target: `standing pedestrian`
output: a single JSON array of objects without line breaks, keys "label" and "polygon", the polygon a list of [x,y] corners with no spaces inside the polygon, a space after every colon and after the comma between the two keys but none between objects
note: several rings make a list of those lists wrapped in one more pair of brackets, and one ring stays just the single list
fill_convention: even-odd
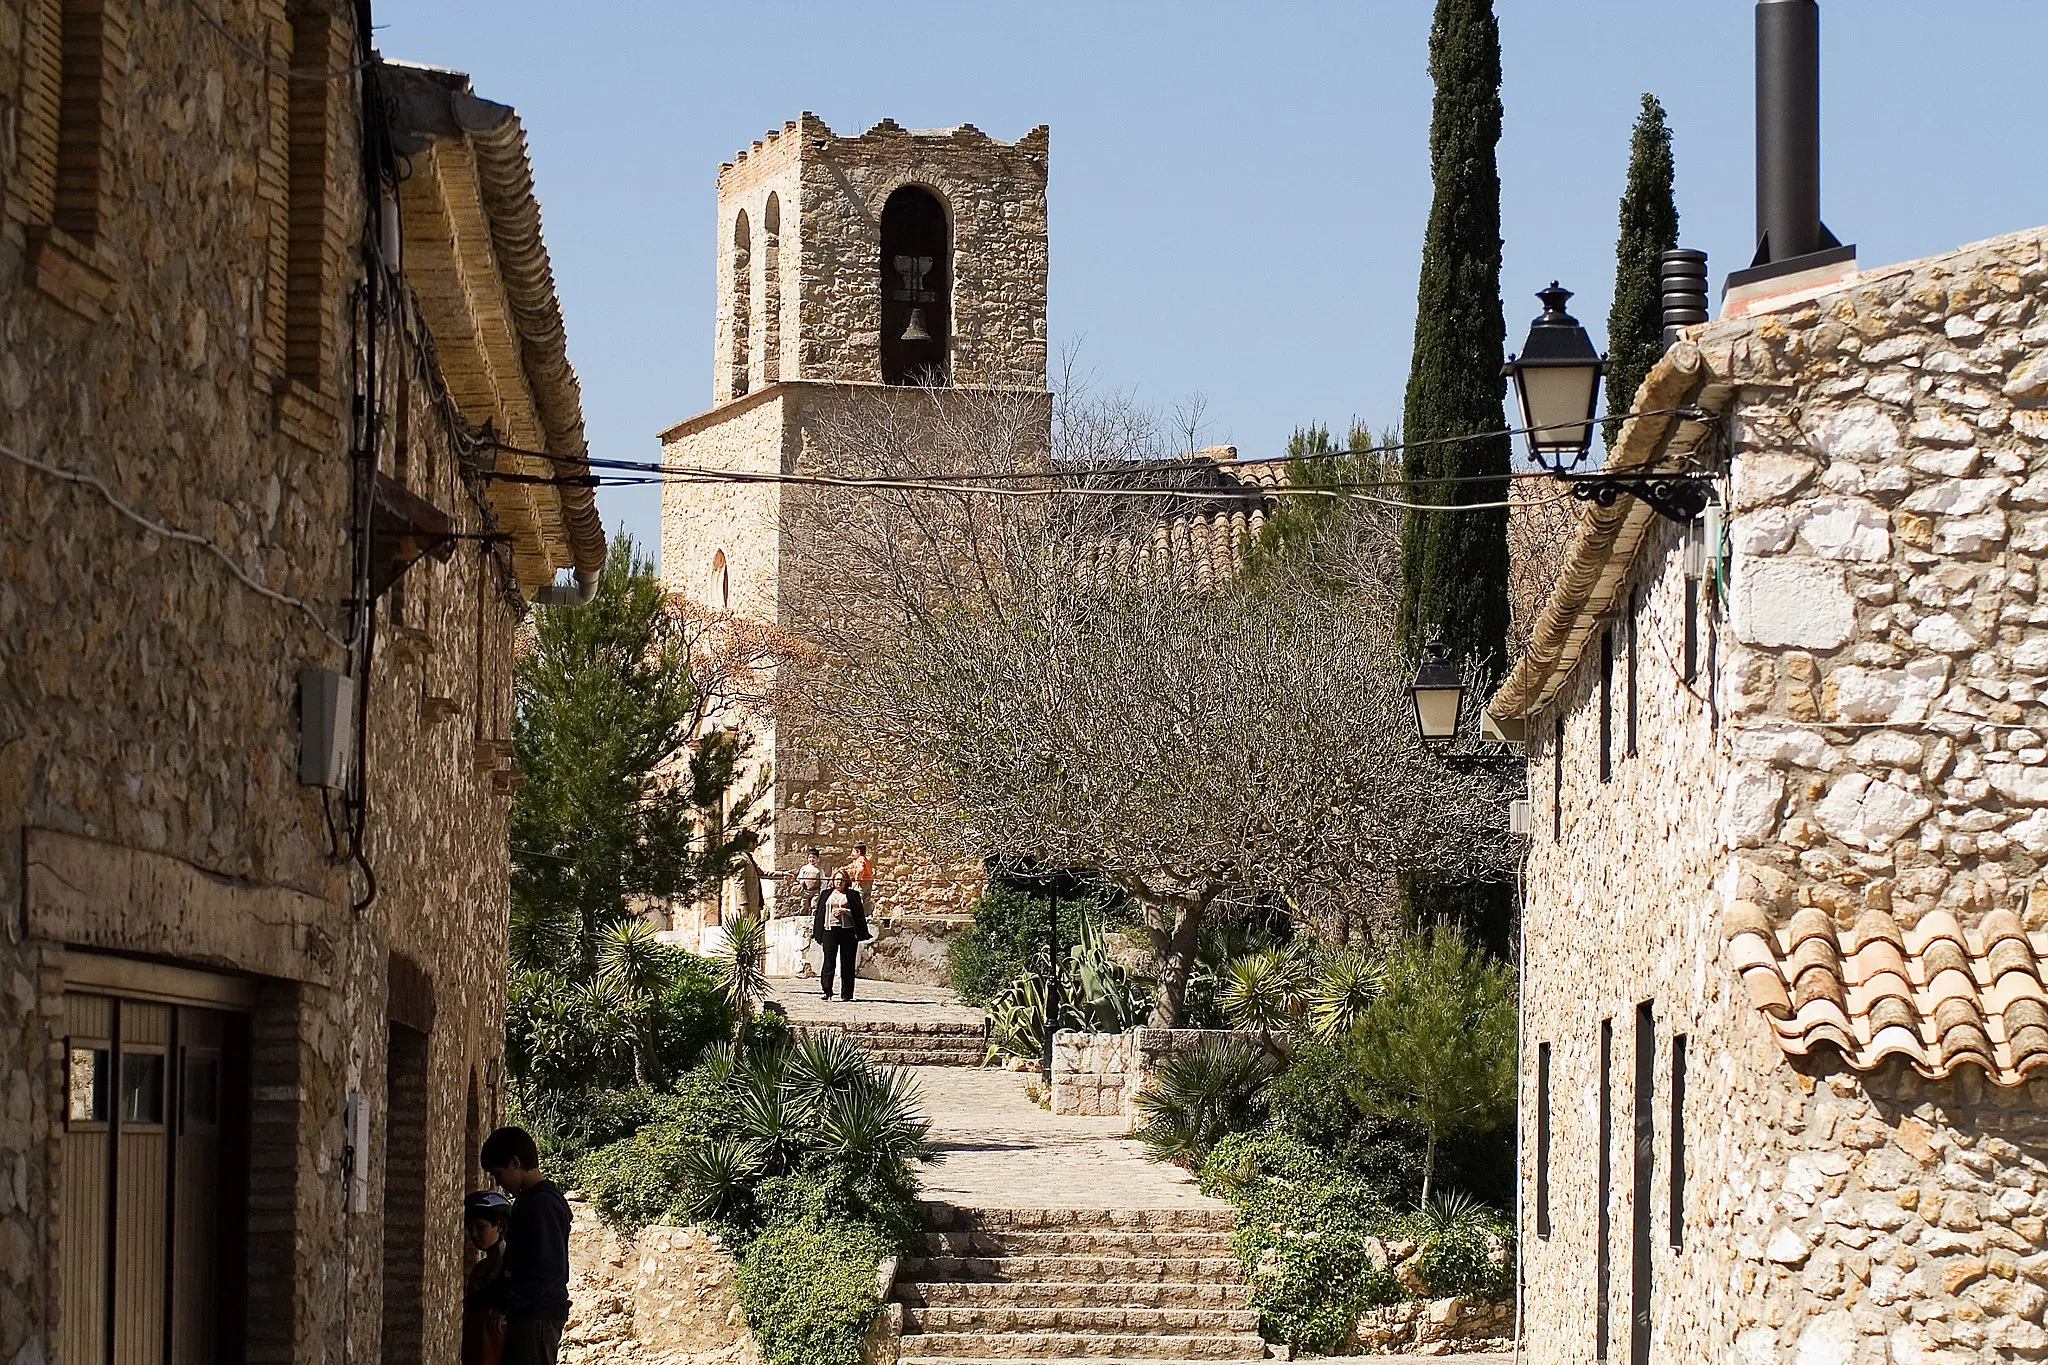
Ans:
[{"label": "standing pedestrian", "polygon": [[821,982],[823,999],[831,999],[836,961],[838,967],[842,1001],[853,1000],[859,943],[870,937],[862,894],[853,884],[848,872],[843,870],[835,875],[832,886],[817,897],[813,921],[813,934],[822,947]]},{"label": "standing pedestrian", "polygon": [[489,1289],[488,1302],[507,1317],[503,1365],[557,1365],[560,1341],[570,1311],[568,1241],[572,1215],[562,1191],[542,1174],[535,1142],[527,1130],[504,1126],[492,1132],[482,1145],[479,1165],[515,1200],[507,1227],[503,1270]]},{"label": "standing pedestrian", "polygon": [[854,848],[855,856],[848,864],[846,870],[853,884],[859,891],[865,904],[872,904],[875,864],[869,856],[865,843],[855,843]]},{"label": "standing pedestrian", "polygon": [[511,1199],[496,1191],[482,1191],[465,1196],[464,1213],[468,1241],[481,1255],[466,1276],[460,1354],[461,1365],[501,1365],[507,1337],[507,1321],[503,1313],[491,1305],[492,1289],[502,1273],[506,1248],[505,1233],[513,1206]]}]

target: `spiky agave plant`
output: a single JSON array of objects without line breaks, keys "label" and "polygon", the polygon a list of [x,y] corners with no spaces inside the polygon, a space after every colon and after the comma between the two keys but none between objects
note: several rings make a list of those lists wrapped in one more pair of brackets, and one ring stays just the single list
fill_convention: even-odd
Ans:
[{"label": "spiky agave plant", "polygon": [[811,1142],[817,1119],[811,1108],[794,1095],[778,1075],[771,1079],[750,1070],[741,1072],[734,1097],[733,1124],[741,1139],[757,1148],[762,1171],[769,1174],[780,1174],[792,1169]]},{"label": "spiky agave plant", "polygon": [[1172,1054],[1161,1063],[1152,1084],[1135,1099],[1142,1120],[1137,1135],[1154,1158],[1197,1169],[1217,1142],[1231,1133],[1249,1131],[1263,1120],[1265,1086],[1277,1068],[1269,1053],[1239,1038],[1205,1038],[1186,1050]]},{"label": "spiky agave plant", "polygon": [[769,990],[765,969],[766,943],[766,923],[754,918],[740,918],[727,925],[725,939],[716,956],[722,993],[738,1017],[740,1036]]},{"label": "spiky agave plant", "polygon": [[766,1166],[761,1145],[743,1138],[715,1138],[688,1146],[677,1159],[676,1173],[682,1187],[680,1203],[693,1218],[724,1218],[741,1210],[750,1199],[752,1187]]},{"label": "spiky agave plant", "polygon": [[1217,997],[1219,1006],[1233,1027],[1269,1033],[1287,1029],[1305,1006],[1310,979],[1307,966],[1297,954],[1275,950],[1264,950],[1235,957],[1225,965],[1219,983]]},{"label": "spiky agave plant", "polygon": [[922,1096],[908,1072],[900,1068],[866,1068],[851,1083],[833,1092],[821,1109],[822,1150],[834,1164],[852,1175],[887,1178],[907,1175],[916,1164],[937,1162],[942,1155],[930,1140],[930,1121],[923,1108]]},{"label": "spiky agave plant", "polygon": [[1383,971],[1382,960],[1352,948],[1338,948],[1327,954],[1307,991],[1307,1016],[1310,1029],[1319,1040],[1330,1042],[1349,1034],[1379,991]]},{"label": "spiky agave plant", "polygon": [[785,1048],[783,1056],[783,1084],[796,1100],[820,1112],[830,1097],[852,1086],[873,1069],[856,1044],[840,1032],[813,1032],[799,1035]]}]

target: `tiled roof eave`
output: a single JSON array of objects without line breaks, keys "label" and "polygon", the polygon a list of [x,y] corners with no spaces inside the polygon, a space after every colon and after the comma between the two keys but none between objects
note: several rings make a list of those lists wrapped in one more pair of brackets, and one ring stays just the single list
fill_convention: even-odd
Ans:
[{"label": "tiled roof eave", "polygon": [[[1527,718],[1547,705],[1568,679],[1599,624],[1620,592],[1637,551],[1658,515],[1640,499],[1625,496],[1608,508],[1589,503],[1579,520],[1555,586],[1532,627],[1529,646],[1487,705],[1488,714],[1496,720]],[[1671,412],[1697,399],[1709,374],[1700,349],[1689,341],[1680,341],[1657,363],[1638,391],[1631,409],[1641,415],[1627,419],[1604,467],[1609,472],[1655,468],[1703,439],[1704,425]]]}]

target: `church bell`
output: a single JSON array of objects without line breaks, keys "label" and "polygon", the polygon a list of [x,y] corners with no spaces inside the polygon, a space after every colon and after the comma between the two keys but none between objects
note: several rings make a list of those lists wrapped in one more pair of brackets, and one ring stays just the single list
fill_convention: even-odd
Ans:
[{"label": "church bell", "polygon": [[933,339],[925,323],[922,308],[913,308],[900,339],[905,342],[925,342]]}]

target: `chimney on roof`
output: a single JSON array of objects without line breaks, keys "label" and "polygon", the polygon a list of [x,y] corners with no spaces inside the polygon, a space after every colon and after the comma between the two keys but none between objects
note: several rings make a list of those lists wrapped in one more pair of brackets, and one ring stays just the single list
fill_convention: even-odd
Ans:
[{"label": "chimney on roof", "polygon": [[1820,217],[1820,117],[1819,98],[1820,20],[1818,0],[1758,0],[1756,11],[1756,205],[1758,246],[1751,268],[1731,274],[1724,288],[1724,315],[1739,316],[1764,300],[1826,285],[1855,273],[1854,246],[1842,246]]}]

